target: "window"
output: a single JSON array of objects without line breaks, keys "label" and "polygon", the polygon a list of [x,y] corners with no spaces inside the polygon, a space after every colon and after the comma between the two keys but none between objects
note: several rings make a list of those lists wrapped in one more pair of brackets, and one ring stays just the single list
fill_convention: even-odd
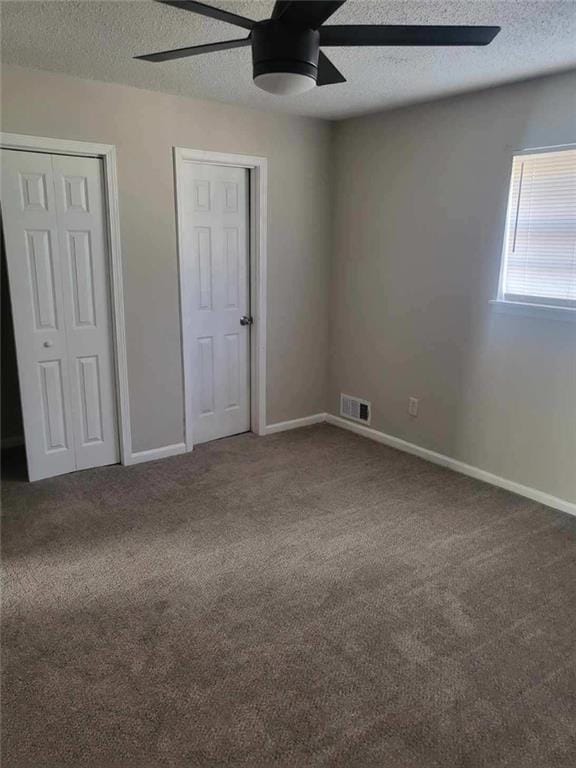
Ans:
[{"label": "window", "polygon": [[553,149],[519,154],[514,157],[510,186],[506,227],[498,296],[498,301],[543,305],[576,310],[576,148],[559,150]]}]

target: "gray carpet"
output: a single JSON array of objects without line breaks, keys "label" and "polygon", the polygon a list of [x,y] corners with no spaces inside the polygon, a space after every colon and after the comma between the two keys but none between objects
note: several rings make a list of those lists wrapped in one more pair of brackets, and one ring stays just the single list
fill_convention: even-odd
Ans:
[{"label": "gray carpet", "polygon": [[4,483],[3,752],[5,768],[295,767],[404,768],[544,768],[576,766],[576,519],[340,430],[324,425],[264,438],[245,435],[200,446],[192,454],[129,468],[112,467],[82,472],[29,485],[12,478]]}]

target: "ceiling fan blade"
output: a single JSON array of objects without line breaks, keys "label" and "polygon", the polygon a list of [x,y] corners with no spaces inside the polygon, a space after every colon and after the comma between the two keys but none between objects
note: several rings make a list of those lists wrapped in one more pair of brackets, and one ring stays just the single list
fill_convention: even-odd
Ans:
[{"label": "ceiling fan blade", "polygon": [[222,21],[251,30],[255,24],[255,21],[239,15],[199,2],[192,0],[156,0],[157,2],[199,14],[204,16]]},{"label": "ceiling fan blade", "polygon": [[251,41],[250,37],[241,39],[224,41],[217,43],[207,44],[170,50],[144,55],[133,57],[136,59],[154,62],[161,62],[193,56],[213,52],[227,50],[250,45]]},{"label": "ceiling fan blade", "polygon": [[346,82],[346,79],[324,53],[320,50],[318,64],[318,69],[317,86],[321,86],[339,83]]},{"label": "ceiling fan blade", "polygon": [[323,22],[331,16],[347,0],[306,0],[306,2],[299,1],[291,2],[277,2],[273,12],[276,12],[276,6],[279,6],[278,13],[274,18],[281,17],[282,21],[304,28],[318,29]]},{"label": "ceiling fan blade", "polygon": [[320,27],[320,45],[325,46],[451,46],[488,45],[500,31],[500,26],[424,26],[416,25],[412,26],[394,25],[330,25]]},{"label": "ceiling fan blade", "polygon": [[286,11],[289,6],[293,4],[293,0],[276,0],[272,13],[271,18],[274,19],[279,18]]}]

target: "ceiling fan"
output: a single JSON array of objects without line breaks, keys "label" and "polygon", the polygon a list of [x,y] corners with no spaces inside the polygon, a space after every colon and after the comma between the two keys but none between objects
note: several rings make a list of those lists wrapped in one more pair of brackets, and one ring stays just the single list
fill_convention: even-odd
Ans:
[{"label": "ceiling fan", "polygon": [[165,51],[134,57],[141,60],[160,62],[207,53],[247,46],[252,48],[254,83],[263,90],[279,95],[292,95],[304,92],[314,87],[339,83],[347,81],[320,48],[335,46],[460,46],[489,44],[500,31],[499,26],[360,25],[325,25],[324,22],[347,0],[276,0],[271,19],[256,21],[194,0],[156,0],[164,4],[236,25],[251,32],[244,38]]}]

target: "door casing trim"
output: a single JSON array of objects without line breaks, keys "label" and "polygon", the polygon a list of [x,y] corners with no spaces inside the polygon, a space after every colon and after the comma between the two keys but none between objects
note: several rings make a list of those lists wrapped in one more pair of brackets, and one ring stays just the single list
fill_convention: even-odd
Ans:
[{"label": "door casing trim", "polygon": [[0,137],[0,149],[12,149],[53,154],[62,154],[87,157],[95,157],[101,159],[104,172],[104,210],[110,268],[109,272],[110,280],[115,381],[120,459],[120,464],[131,464],[132,450],[125,328],[123,280],[122,266],[116,149],[114,145],[1,132]]},{"label": "door casing trim", "polygon": [[193,447],[193,416],[191,406],[191,395],[192,383],[189,324],[190,320],[186,308],[191,305],[187,287],[184,282],[184,263],[181,207],[180,202],[183,198],[182,176],[186,163],[197,163],[246,168],[250,175],[250,285],[251,313],[255,319],[251,331],[251,377],[250,381],[251,431],[262,436],[266,430],[266,368],[267,288],[267,209],[268,185],[267,159],[263,157],[215,152],[179,147],[173,147],[178,247],[183,384],[184,394],[184,428],[186,448],[189,452]]}]

